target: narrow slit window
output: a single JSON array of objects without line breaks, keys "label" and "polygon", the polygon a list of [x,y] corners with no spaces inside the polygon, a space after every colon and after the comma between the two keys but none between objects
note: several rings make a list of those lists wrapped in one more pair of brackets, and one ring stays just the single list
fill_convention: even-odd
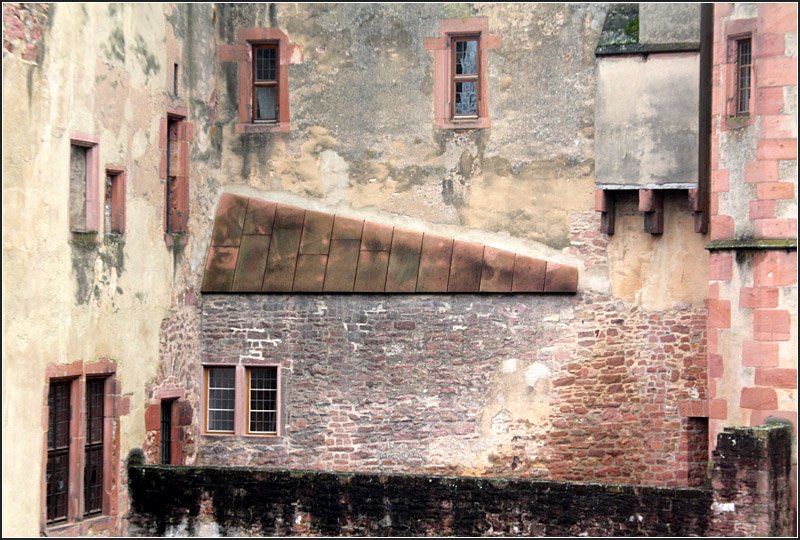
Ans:
[{"label": "narrow slit window", "polygon": [[78,231],[87,231],[87,187],[89,160],[88,158],[89,148],[81,145],[72,144],[70,158],[70,224],[71,230]]},{"label": "narrow slit window", "polygon": [[479,113],[480,77],[480,62],[479,39],[477,35],[468,37],[456,37],[452,39],[452,77],[451,114],[454,119],[471,119],[478,118]]},{"label": "narrow slit window", "polygon": [[105,222],[105,231],[107,235],[120,235],[124,233],[125,225],[124,221],[125,213],[125,193],[124,176],[121,172],[115,171],[106,171],[106,182],[104,212]]},{"label": "narrow slit window", "polygon": [[737,102],[736,111],[736,115],[748,115],[750,111],[749,108],[751,93],[752,69],[752,46],[751,37],[736,40],[736,71],[736,98]]},{"label": "narrow slit window", "polygon": [[177,97],[179,94],[179,83],[178,85],[179,77],[179,64],[174,62],[173,75],[173,95]]},{"label": "narrow slit window", "polygon": [[207,409],[207,432],[233,432],[235,415],[235,367],[216,367],[207,369],[207,391],[206,395]]},{"label": "narrow slit window", "polygon": [[171,464],[171,452],[172,440],[171,436],[172,428],[172,400],[165,400],[161,402],[161,464]]},{"label": "narrow slit window", "polygon": [[262,434],[277,434],[278,406],[278,369],[275,365],[270,367],[248,368],[248,386],[249,390],[248,403],[248,432]]},{"label": "narrow slit window", "polygon": [[47,465],[46,469],[46,493],[47,523],[53,523],[66,520],[68,516],[69,464],[70,427],[71,415],[71,381],[66,381],[50,383],[48,401]]},{"label": "narrow slit window", "polygon": [[254,122],[276,122],[278,118],[278,72],[279,68],[277,44],[265,44],[261,45],[253,45],[252,49],[253,59],[253,102],[252,106]]},{"label": "narrow slit window", "polygon": [[166,156],[166,233],[186,233],[188,223],[188,182],[187,159],[188,145],[185,139],[186,126],[184,120],[180,118],[168,116],[167,125]]},{"label": "narrow slit window", "polygon": [[104,446],[103,442],[104,436],[104,393],[105,379],[87,379],[86,384],[86,429],[85,452],[84,481],[84,515],[98,514],[102,512]]}]

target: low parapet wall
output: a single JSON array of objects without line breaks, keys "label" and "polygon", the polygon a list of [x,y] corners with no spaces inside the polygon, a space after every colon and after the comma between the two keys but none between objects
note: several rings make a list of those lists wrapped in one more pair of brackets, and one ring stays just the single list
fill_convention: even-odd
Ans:
[{"label": "low parapet wall", "polygon": [[[790,506],[783,484],[788,480],[790,468],[782,465],[791,443],[791,428],[779,425],[732,430],[719,437],[724,451],[715,453],[712,488],[670,488],[584,483],[549,482],[520,479],[369,474],[234,467],[187,467],[144,465],[129,465],[129,480],[132,508],[129,518],[129,535],[247,536],[254,535],[326,535],[414,536],[418,535],[495,536],[692,536],[741,534],[772,535],[788,534]],[[722,438],[736,438],[736,444],[723,443]]]}]

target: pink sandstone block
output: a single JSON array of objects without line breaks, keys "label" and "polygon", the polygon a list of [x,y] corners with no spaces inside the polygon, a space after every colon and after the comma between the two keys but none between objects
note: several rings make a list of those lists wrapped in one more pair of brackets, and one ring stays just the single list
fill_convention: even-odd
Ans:
[{"label": "pink sandstone block", "polygon": [[777,409],[777,395],[774,389],[761,387],[746,387],[742,389],[740,399],[740,406],[744,408],[762,410]]}]

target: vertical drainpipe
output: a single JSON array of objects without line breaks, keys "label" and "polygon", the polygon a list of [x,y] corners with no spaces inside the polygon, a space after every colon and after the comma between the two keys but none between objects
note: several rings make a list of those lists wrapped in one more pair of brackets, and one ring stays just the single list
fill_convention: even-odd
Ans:
[{"label": "vertical drainpipe", "polygon": [[704,234],[708,232],[709,226],[709,201],[711,165],[710,161],[712,121],[712,86],[714,17],[713,13],[714,5],[710,3],[703,3],[700,7],[700,47],[699,70],[699,98],[698,139],[698,187],[695,217],[695,232]]}]

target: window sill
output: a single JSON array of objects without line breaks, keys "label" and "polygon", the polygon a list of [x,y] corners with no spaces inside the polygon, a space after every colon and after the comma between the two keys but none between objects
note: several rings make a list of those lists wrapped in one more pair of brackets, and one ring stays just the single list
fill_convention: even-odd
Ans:
[{"label": "window sill", "polygon": [[116,244],[125,245],[125,238],[124,233],[109,233],[104,235],[103,239],[105,243],[110,244]]},{"label": "window sill", "polygon": [[70,230],[70,243],[80,246],[89,247],[97,245],[97,238],[98,234],[97,231]]},{"label": "window sill", "polygon": [[739,116],[725,116],[723,124],[723,130],[731,130],[740,129],[752,125],[754,120],[752,115],[741,115]]},{"label": "window sill", "polygon": [[273,444],[279,444],[283,441],[284,436],[276,434],[268,434],[260,435],[248,433],[239,434],[232,432],[221,433],[205,432],[201,435],[210,439],[227,438],[234,438],[238,440],[244,440],[252,443]]},{"label": "window sill", "polygon": [[450,119],[435,126],[439,129],[452,129],[456,130],[477,129],[487,129],[491,127],[491,123],[488,117],[482,117],[482,118],[463,120],[456,120]]},{"label": "window sill", "polygon": [[112,533],[111,529],[113,525],[113,521],[110,515],[98,515],[87,517],[82,520],[49,525],[45,526],[42,532],[44,536],[66,537],[85,536],[89,534],[104,533]]},{"label": "window sill", "polygon": [[279,122],[277,123],[237,123],[235,126],[235,132],[238,134],[263,133],[286,133],[290,132],[290,122]]},{"label": "window sill", "polygon": [[188,242],[188,233],[184,232],[176,232],[172,233],[164,233],[164,238],[166,246],[171,248],[174,247],[185,247]]}]

